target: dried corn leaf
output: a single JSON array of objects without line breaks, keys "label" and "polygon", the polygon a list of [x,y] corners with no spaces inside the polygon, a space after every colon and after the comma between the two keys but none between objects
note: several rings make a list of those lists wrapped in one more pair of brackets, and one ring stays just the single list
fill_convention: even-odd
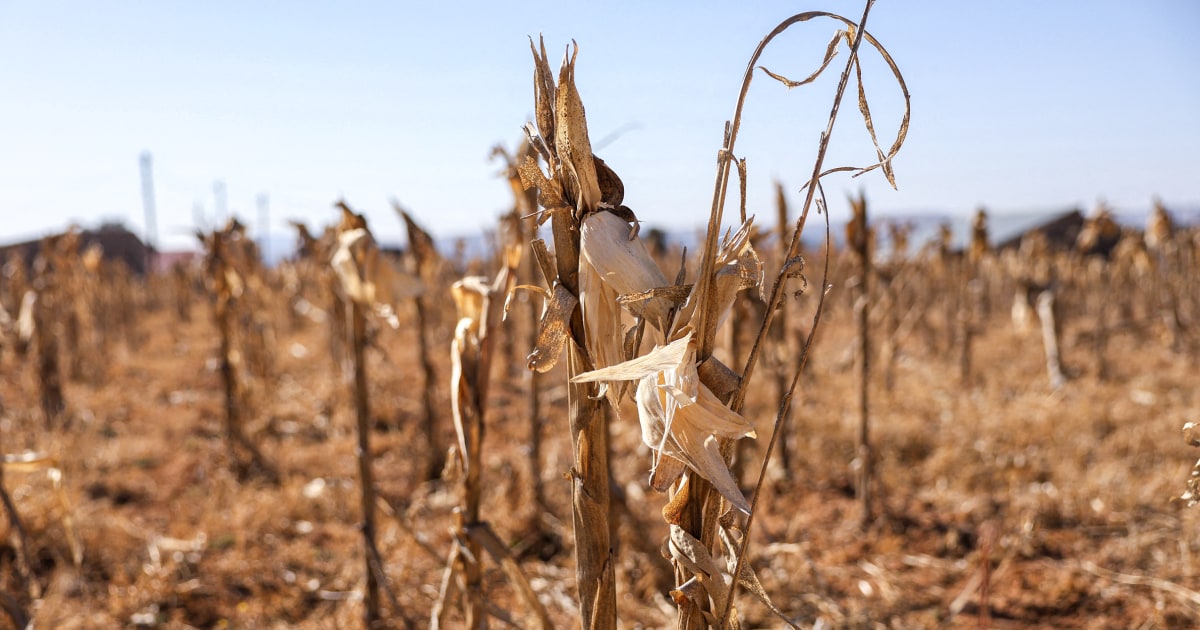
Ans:
[{"label": "dried corn leaf", "polygon": [[601,159],[593,155],[601,196],[602,206],[611,209],[616,209],[620,207],[623,201],[624,195],[623,183],[617,174]]},{"label": "dried corn leaf", "polygon": [[651,485],[662,491],[683,472],[668,461],[664,470],[659,470],[664,456],[683,462],[712,483],[733,506],[748,513],[749,505],[721,456],[718,438],[731,439],[756,436],[753,426],[744,417],[725,406],[712,391],[699,380],[690,331],[685,336],[665,346],[657,347],[645,355],[619,364],[578,375],[574,382],[609,382],[639,380],[636,398],[644,443],[655,451]]},{"label": "dried corn leaf", "polygon": [[538,131],[543,138],[555,138],[555,98],[556,91],[553,74],[550,68],[549,62],[543,39],[539,37],[539,49],[535,47],[530,37],[530,47],[534,57],[535,119]]},{"label": "dried corn leaf", "polygon": [[548,178],[538,165],[536,159],[528,155],[525,160],[517,165],[518,174],[525,189],[534,188],[538,189],[538,204],[547,211],[543,215],[548,215],[555,209],[568,207],[563,194],[562,188],[557,179]]},{"label": "dried corn leaf", "polygon": [[682,461],[711,483],[729,503],[744,513],[749,513],[750,506],[725,462],[720,450],[719,437],[730,439],[756,436],[752,426],[741,416],[725,407],[706,386],[699,384],[699,395],[693,404],[679,405],[680,390],[669,390],[661,378],[652,377],[641,380],[636,394],[644,442],[661,453]]},{"label": "dried corn leaf", "polygon": [[[595,367],[601,368],[621,363],[625,358],[623,339],[623,312],[617,301],[617,292],[609,285],[603,281],[593,265],[589,264],[586,257],[581,255],[579,269],[579,300],[585,333],[584,338],[589,357]],[[609,398],[614,410],[618,407],[620,398],[628,391],[628,384],[616,381],[610,388],[609,383],[602,383],[599,392]]]},{"label": "dried corn leaf", "polygon": [[356,258],[354,250],[365,246],[369,235],[365,228],[347,230],[338,235],[337,247],[330,262],[346,295],[353,301],[363,306],[375,302],[375,286],[365,278]]},{"label": "dried corn leaf", "polygon": [[48,454],[41,452],[28,451],[18,454],[5,454],[2,461],[4,472],[31,473],[57,466],[57,460]]},{"label": "dried corn leaf", "polygon": [[[793,628],[798,628],[797,624],[789,618],[772,601],[757,576],[748,562],[743,562],[738,580],[738,584],[744,588],[770,609],[778,618]],[[737,571],[739,542],[734,540],[737,531],[721,526],[718,532],[724,552],[727,570],[730,575]],[[737,617],[735,612],[731,617]]]},{"label": "dried corn leaf", "polygon": [[570,380],[577,383],[624,381],[640,380],[659,372],[674,368],[682,362],[687,353],[691,337],[691,333],[665,346],[657,347],[644,355],[618,364],[580,374]]},{"label": "dried corn leaf", "polygon": [[661,452],[650,472],[649,483],[650,487],[659,492],[665,492],[687,471],[687,463]]},{"label": "dried corn leaf", "polygon": [[483,310],[484,298],[487,287],[482,278],[470,277],[453,283],[451,290],[457,309],[459,318],[451,345],[451,403],[462,471],[470,471],[468,426],[474,426],[480,405],[477,379],[479,374],[480,352],[480,318]]},{"label": "dried corn leaf", "polygon": [[878,163],[892,188],[896,189],[896,183],[890,157],[886,155],[880,147],[874,127],[862,77],[861,63],[856,60],[855,65],[858,96],[858,105],[867,131],[877,153]]},{"label": "dried corn leaf", "polygon": [[570,319],[574,310],[578,304],[577,298],[562,285],[556,283],[551,292],[551,297],[543,314],[536,347],[527,357],[528,368],[543,374],[552,369],[559,362],[570,336]]},{"label": "dried corn leaf", "polygon": [[828,45],[822,62],[820,67],[803,80],[796,81],[779,74],[773,72],[762,65],[757,67],[772,78],[782,83],[789,89],[802,86],[812,82],[818,78],[836,56],[838,46],[842,39],[846,36],[846,32],[838,30],[835,34]]},{"label": "dried corn leaf", "polygon": [[[676,601],[681,596],[696,602],[709,626],[715,626],[718,620],[709,610],[723,610],[728,599],[730,587],[728,576],[722,571],[705,546],[697,539],[677,525],[671,525],[668,541],[669,553],[674,561],[692,573],[693,577],[676,588],[671,594]],[[711,600],[711,606],[705,606],[702,597]]]},{"label": "dried corn leaf", "polygon": [[684,303],[695,286],[691,284],[685,285],[675,285],[656,288],[641,292],[621,295],[617,296],[617,302],[623,306],[627,306],[635,313],[642,312],[644,308],[643,302],[653,299],[667,300],[673,307]]},{"label": "dried corn leaf", "polygon": [[28,344],[32,339],[35,329],[34,309],[37,299],[37,293],[32,290],[27,290],[23,295],[17,321],[17,329],[19,341],[23,344]]},{"label": "dried corn leaf", "polygon": [[569,58],[564,57],[559,73],[555,105],[555,127],[554,131],[555,151],[565,177],[561,183],[568,198],[573,200],[576,217],[582,217],[598,209],[601,199],[600,188],[587,129],[585,110],[574,80],[575,63],[578,51],[577,44]]}]

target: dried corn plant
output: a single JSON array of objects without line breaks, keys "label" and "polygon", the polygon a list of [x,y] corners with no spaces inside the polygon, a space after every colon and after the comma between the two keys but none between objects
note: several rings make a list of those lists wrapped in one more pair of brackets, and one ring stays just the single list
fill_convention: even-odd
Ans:
[{"label": "dried corn plant", "polygon": [[35,292],[32,308],[32,328],[37,354],[37,371],[42,412],[45,425],[48,430],[58,426],[66,409],[63,387],[63,377],[60,365],[60,353],[59,340],[62,335],[62,322],[56,316],[61,304],[66,301],[60,287],[64,257],[62,235],[44,238],[39,253],[34,262],[34,273],[33,288]]},{"label": "dried corn plant", "polygon": [[[536,48],[531,44],[535,65],[535,101],[536,121],[525,128],[535,152],[517,167],[525,188],[537,188],[539,204],[544,210],[539,220],[550,219],[555,250],[552,256],[541,241],[535,241],[532,248],[549,288],[537,345],[529,357],[529,368],[544,373],[558,363],[564,350],[568,356],[568,379],[588,371],[604,361],[616,362],[610,346],[597,347],[601,341],[619,341],[610,321],[598,320],[594,312],[583,313],[587,301],[612,309],[616,306],[595,299],[592,286],[584,287],[584,260],[581,254],[581,226],[590,217],[609,216],[628,228],[626,222],[607,211],[619,209],[624,190],[617,176],[591,153],[583,105],[574,82],[574,58],[563,61],[556,84],[544,46]],[[609,525],[610,483],[607,422],[599,387],[591,383],[570,382],[568,386],[569,428],[574,455],[572,470],[572,515],[576,554],[576,574],[581,623],[583,628],[610,628],[616,625],[615,568]],[[585,325],[609,326],[589,334]]]},{"label": "dried corn plant", "polygon": [[[423,414],[422,425],[429,459],[426,466],[426,479],[433,480],[440,475],[445,465],[445,447],[439,439],[437,410],[440,406],[437,402],[437,376],[430,340],[433,325],[431,295],[427,289],[412,298],[416,316],[416,331],[418,343],[418,351],[423,377]],[[417,223],[397,202],[393,200],[392,205],[405,224],[410,252],[415,262],[416,272],[427,288],[444,286],[441,281],[448,265],[437,251],[432,236]]]},{"label": "dried corn plant", "polygon": [[69,554],[74,570],[78,572],[82,567],[84,550],[74,522],[74,511],[65,486],[63,472],[58,460],[44,453],[26,452],[18,454],[4,454],[0,459],[0,500],[3,504],[15,542],[13,546],[18,576],[23,586],[23,593],[14,594],[6,588],[0,591],[0,606],[14,623],[16,627],[26,627],[29,616],[26,604],[43,597],[42,587],[33,575],[36,558],[31,552],[28,533],[23,525],[16,508],[3,483],[6,474],[17,473],[25,474],[44,473],[61,511],[59,518],[69,549]]},{"label": "dried corn plant", "polygon": [[480,519],[483,463],[482,454],[491,366],[496,350],[505,298],[513,287],[521,256],[520,247],[509,247],[505,253],[505,264],[490,286],[483,277],[470,276],[453,284],[452,293],[459,317],[451,347],[451,403],[458,442],[452,463],[460,486],[460,505],[455,508],[452,534],[454,542],[444,574],[438,599],[432,613],[431,628],[443,628],[447,602],[454,588],[460,593],[466,628],[482,628],[487,626],[482,560],[484,551],[498,562],[527,609],[526,627],[547,629],[552,627],[549,617],[520,568],[489,523]]},{"label": "dried corn plant", "polygon": [[[877,150],[879,162],[863,169],[822,169],[827,142],[849,74],[857,68],[857,49],[864,39],[879,50],[908,98],[897,68],[877,41],[850,20],[826,13],[806,13],[785,21],[761,42],[749,64],[735,115],[718,158],[720,165],[709,224],[695,284],[668,281],[637,236],[636,219],[622,204],[624,191],[616,174],[591,153],[583,110],[574,81],[575,53],[563,61],[556,86],[544,47],[534,48],[536,125],[527,125],[530,140],[546,170],[532,157],[518,167],[526,187],[538,188],[538,201],[552,224],[555,246],[554,260],[537,241],[534,249],[550,287],[538,345],[530,356],[530,368],[546,371],[568,350],[573,442],[576,446],[574,508],[581,620],[584,627],[613,627],[611,553],[608,543],[606,434],[594,402],[602,394],[616,407],[622,399],[634,399],[644,440],[652,451],[650,486],[671,492],[663,514],[671,528],[667,547],[680,582],[672,594],[680,606],[679,628],[736,625],[733,603],[735,586],[746,586],[782,618],[744,560],[754,510],[728,469],[733,442],[757,435],[752,424],[740,414],[747,386],[789,279],[800,274],[799,239],[824,174],[849,170],[864,172],[881,168],[891,181],[891,161],[907,133],[907,108],[894,145],[887,153]],[[750,242],[752,223],[742,210],[739,228],[720,237],[730,166],[737,162],[733,152],[742,106],[758,57],[770,40],[793,24],[819,17],[834,18],[848,27],[833,38],[821,69],[827,67],[842,40],[852,50],[808,186],[808,194],[741,375],[712,356],[718,328],[725,322],[739,290],[762,288],[762,265]],[[764,463],[764,471],[800,374],[798,370],[783,401]],[[860,107],[871,136],[875,136],[860,77]],[[736,511],[750,516],[744,528],[736,526]],[[643,341],[654,348],[642,353]]]},{"label": "dried corn plant", "polygon": [[870,290],[871,286],[874,232],[869,224],[865,195],[860,193],[858,197],[849,199],[853,217],[846,227],[846,240],[857,264],[857,293],[854,307],[857,324],[856,343],[859,366],[859,421],[855,464],[858,475],[856,488],[860,505],[860,525],[865,531],[872,521],[872,480],[875,460],[870,439],[869,386],[872,353],[870,323],[871,299]]},{"label": "dried corn plant", "polygon": [[213,314],[218,328],[220,369],[225,401],[224,430],[231,466],[241,474],[258,472],[270,479],[277,479],[277,473],[255,443],[245,433],[243,409],[248,406],[246,378],[241,377],[245,353],[238,345],[240,314],[247,285],[244,279],[247,266],[244,227],[232,218],[225,227],[209,234],[197,233],[197,237],[205,247],[205,267],[206,283],[213,301]]},{"label": "dried corn plant", "polygon": [[385,588],[395,613],[401,613],[398,601],[388,588],[382,560],[376,542],[376,497],[370,441],[371,427],[365,352],[368,342],[368,317],[378,317],[394,328],[400,326],[394,307],[398,300],[408,298],[420,291],[420,283],[395,269],[379,250],[362,215],[354,212],[343,200],[335,205],[341,210],[342,218],[336,230],[337,244],[329,263],[335,273],[342,299],[347,306],[348,337],[353,371],[353,398],[355,410],[357,435],[357,454],[361,491],[365,566],[364,619],[367,628],[378,627],[382,622],[380,589]]},{"label": "dried corn plant", "polygon": [[[1184,493],[1176,499],[1190,508],[1200,502],[1200,459],[1198,459],[1192,468],[1187,479]],[[1187,422],[1182,429],[1185,442],[1191,447],[1200,447],[1200,429],[1196,422]]]},{"label": "dried corn plant", "polygon": [[[522,142],[516,154],[512,155],[504,147],[499,145],[493,148],[492,157],[501,157],[505,163],[504,176],[510,185],[515,202],[509,219],[512,243],[522,249],[521,265],[517,272],[519,284],[532,285],[537,282],[538,268],[537,260],[528,251],[528,244],[537,239],[537,225],[525,220],[537,214],[537,188],[524,188],[518,166],[532,155],[532,144],[527,140]],[[529,424],[528,463],[532,489],[534,513],[532,519],[533,529],[542,530],[542,520],[549,510],[541,474],[542,444],[542,417],[540,396],[543,373],[536,370],[527,370],[527,416]],[[528,347],[536,347],[541,314],[534,300],[526,299],[524,303]],[[515,336],[516,323],[513,327]]]}]

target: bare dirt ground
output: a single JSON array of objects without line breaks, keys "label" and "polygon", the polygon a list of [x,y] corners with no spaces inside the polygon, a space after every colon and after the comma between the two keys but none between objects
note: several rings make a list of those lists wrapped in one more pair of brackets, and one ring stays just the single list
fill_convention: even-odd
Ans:
[{"label": "bare dirt ground", "polygon": [[[890,391],[879,368],[872,382],[872,431],[879,455],[876,516],[861,529],[852,464],[858,415],[849,310],[831,311],[797,395],[789,429],[791,469],[773,464],[753,538],[752,563],[777,606],[806,625],[861,628],[1180,628],[1200,625],[1200,510],[1173,505],[1199,452],[1185,445],[1179,427],[1200,418],[1200,363],[1186,352],[1173,352],[1146,331],[1115,331],[1106,350],[1110,375],[1101,380],[1086,339],[1087,321],[1066,321],[1064,357],[1073,377],[1062,390],[1049,389],[1040,338],[1016,333],[998,307],[974,340],[972,384],[961,383],[957,353],[914,334],[901,346]],[[360,628],[363,571],[353,413],[346,380],[330,359],[325,326],[277,327],[272,375],[250,391],[247,430],[280,475],[277,483],[260,474],[234,474],[224,440],[217,336],[207,304],[197,301],[189,323],[164,306],[141,317],[139,344],[117,343],[101,358],[103,386],[67,381],[67,424],[47,430],[41,418],[34,369],[10,352],[0,356],[0,450],[48,452],[61,469],[62,496],[45,470],[8,470],[3,479],[29,534],[32,582],[21,579],[15,531],[0,524],[0,588],[30,609],[36,628]],[[424,480],[421,386],[412,325],[379,330],[369,355],[376,481],[388,506],[381,506],[379,542],[394,602],[384,599],[395,626],[426,627],[451,545],[451,510],[457,502],[455,483]],[[513,550],[558,628],[575,626],[564,387],[561,374],[550,374],[541,397],[548,512],[539,514],[531,499],[524,371],[499,368],[484,445],[485,517]],[[619,517],[618,597],[623,627],[667,627],[673,624],[668,563],[657,552],[666,530],[659,513],[665,499],[645,486],[650,457],[627,413],[612,424],[616,482],[624,491]],[[764,446],[779,396],[766,373],[756,381],[749,410]],[[487,563],[488,599],[521,627],[524,611],[495,563]],[[779,627],[765,607],[743,594],[738,604],[748,627]],[[448,406],[437,410],[444,445],[453,439]],[[752,452],[742,477],[750,488],[759,457]],[[72,562],[71,539],[83,546],[79,567]],[[439,378],[449,380],[446,353],[440,354]],[[461,613],[450,611],[450,626],[462,625]]]}]

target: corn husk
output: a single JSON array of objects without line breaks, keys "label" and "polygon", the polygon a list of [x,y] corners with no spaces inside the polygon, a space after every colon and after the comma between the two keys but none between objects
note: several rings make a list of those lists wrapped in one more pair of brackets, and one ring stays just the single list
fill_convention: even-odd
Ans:
[{"label": "corn husk", "polygon": [[337,244],[330,261],[335,273],[346,296],[359,305],[369,308],[395,328],[399,325],[394,305],[401,300],[412,298],[423,291],[423,283],[416,277],[398,269],[382,255],[366,227],[360,227],[343,231],[337,235]]},{"label": "corn husk", "polygon": [[[726,407],[708,387],[701,383],[697,371],[692,334],[688,334],[673,342],[656,348],[645,355],[617,365],[579,375],[573,382],[623,381],[638,380],[636,399],[643,440],[654,452],[652,485],[661,490],[673,483],[682,471],[669,460],[678,460],[709,481],[734,507],[748,514],[749,504],[721,456],[719,440],[756,436],[753,425],[742,416]],[[669,474],[658,470],[665,455]]]},{"label": "corn husk", "polygon": [[468,277],[452,284],[451,291],[459,316],[451,346],[451,403],[458,443],[458,451],[464,471],[469,470],[470,462],[468,444],[468,430],[463,424],[465,418],[475,419],[474,415],[479,412],[479,401],[470,399],[478,395],[477,384],[480,356],[480,333],[485,297],[488,290],[485,279],[480,277]]},{"label": "corn husk", "polygon": [[[630,227],[626,221],[609,212],[603,211],[589,214],[581,224],[580,269],[580,300],[584,326],[587,332],[585,341],[594,366],[599,369],[621,363],[627,358],[623,340],[632,318],[626,315],[618,299],[621,294],[641,293],[667,285],[667,281],[639,239],[629,239]],[[646,316],[656,331],[665,330],[670,304],[662,298],[652,298],[629,306],[636,316]],[[606,383],[601,390],[610,396],[614,409],[629,385],[617,380],[610,389]],[[660,341],[663,333],[655,333]]]},{"label": "corn husk", "polygon": [[[590,266],[602,282],[612,288],[618,296],[646,293],[670,284],[648,252],[640,238],[630,238],[630,227],[625,220],[609,212],[597,212],[587,217],[581,224],[581,264]],[[634,315],[642,317],[657,330],[665,332],[671,301],[661,297],[652,297],[646,300],[630,304],[629,308]]]},{"label": "corn husk", "polygon": [[575,201],[576,217],[582,217],[597,209],[601,200],[601,191],[587,130],[585,111],[574,80],[574,70],[578,49],[576,45],[569,59],[565,57],[560,68],[555,107],[556,122],[554,138],[556,153],[561,163],[561,167],[566,176],[562,181],[564,188]]}]

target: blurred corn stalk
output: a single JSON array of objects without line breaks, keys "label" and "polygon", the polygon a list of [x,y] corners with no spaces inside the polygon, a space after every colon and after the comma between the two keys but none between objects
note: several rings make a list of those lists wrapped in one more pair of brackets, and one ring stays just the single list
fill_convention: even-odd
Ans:
[{"label": "blurred corn stalk", "polygon": [[212,297],[214,318],[217,325],[220,343],[219,350],[220,371],[225,397],[224,432],[231,464],[241,475],[256,470],[272,480],[278,477],[275,470],[251,439],[245,433],[242,409],[248,406],[247,387],[239,375],[242,371],[245,353],[237,345],[238,325],[241,319],[239,314],[247,287],[244,278],[247,265],[244,227],[232,218],[224,228],[206,234],[197,232],[197,238],[204,244],[206,285]]},{"label": "blurred corn stalk", "polygon": [[[376,544],[376,497],[370,445],[371,426],[365,349],[368,344],[367,316],[378,317],[394,328],[400,325],[393,306],[398,299],[410,297],[420,290],[420,283],[395,269],[378,248],[363,216],[355,212],[342,200],[335,205],[341,210],[342,218],[336,230],[337,244],[329,263],[335,273],[341,298],[347,306],[349,346],[353,368],[353,397],[355,409],[357,434],[357,452],[361,490],[365,566],[364,619],[367,628],[375,628],[382,624],[380,588],[387,585],[382,560]],[[387,590],[394,612],[400,614],[400,607],[393,593]]]},{"label": "blurred corn stalk", "polygon": [[[2,329],[4,333],[4,344],[12,349],[18,358],[24,357],[28,348],[29,337],[22,338],[18,323],[21,318],[26,295],[29,292],[26,263],[16,250],[10,251],[0,270],[0,310],[4,310]],[[31,318],[29,326],[33,325]]]},{"label": "blurred corn stalk", "polygon": [[547,629],[552,627],[548,615],[521,570],[489,523],[480,519],[483,462],[482,453],[490,374],[506,297],[514,285],[521,256],[520,247],[508,247],[504,253],[504,265],[491,285],[483,277],[471,276],[454,283],[451,290],[459,317],[451,347],[451,399],[457,443],[451,463],[460,485],[460,505],[455,508],[452,533],[454,541],[432,616],[431,628],[443,627],[447,602],[454,587],[460,592],[466,628],[483,628],[487,626],[486,611],[482,580],[482,558],[485,551],[498,562],[527,609],[526,627]]},{"label": "blurred corn stalk", "polygon": [[859,422],[855,463],[857,471],[857,492],[860,505],[860,524],[863,529],[867,529],[871,521],[872,496],[871,489],[874,460],[870,438],[869,392],[871,356],[870,331],[870,278],[872,271],[872,263],[874,234],[868,220],[865,196],[861,192],[858,197],[850,199],[852,217],[846,228],[846,241],[855,259],[857,268],[855,305],[857,354],[859,362],[859,396],[858,400]]},{"label": "blurred corn stalk", "polygon": [[[521,143],[516,155],[511,155],[503,146],[497,145],[491,155],[501,157],[505,163],[504,175],[509,183],[515,201],[510,221],[515,243],[523,249],[522,261],[518,274],[520,284],[531,285],[537,283],[538,263],[535,257],[526,251],[530,242],[537,239],[538,223],[526,221],[537,214],[537,191],[535,187],[525,188],[518,167],[533,155],[531,143],[527,139]],[[528,373],[527,402],[529,429],[528,465],[532,487],[534,508],[533,525],[540,528],[542,518],[548,511],[544,486],[541,474],[541,433],[542,423],[540,397],[542,373],[531,369]],[[526,342],[529,347],[536,347],[539,332],[540,312],[534,300],[526,299],[524,303],[528,325]]]},{"label": "blurred corn stalk", "polygon": [[[4,454],[0,461],[0,501],[3,505],[16,541],[14,548],[17,569],[29,602],[39,599],[42,595],[41,586],[33,575],[35,558],[31,553],[27,533],[23,526],[15,505],[4,487],[4,479],[7,474],[16,473],[28,474],[44,473],[51,484],[51,490],[61,512],[59,516],[69,550],[69,555],[75,571],[80,571],[83,560],[83,547],[74,522],[74,511],[64,484],[63,473],[58,461],[47,454],[28,451],[20,454]],[[16,627],[26,627],[20,620],[29,618],[24,599],[1,591],[0,606],[14,623]]]},{"label": "blurred corn stalk", "polygon": [[32,331],[37,353],[37,372],[40,391],[41,407],[47,431],[57,427],[66,408],[63,390],[63,379],[60,364],[60,353],[59,340],[63,333],[63,321],[57,318],[59,307],[66,299],[61,290],[61,270],[64,263],[63,235],[43,238],[39,252],[34,262],[33,288],[36,293],[32,305]]},{"label": "blurred corn stalk", "polygon": [[99,244],[92,244],[83,251],[80,258],[81,264],[76,274],[77,288],[77,303],[84,315],[84,340],[78,350],[84,356],[83,377],[93,384],[100,384],[106,379],[108,348],[108,340],[103,321],[104,284],[102,280],[105,266],[103,259],[103,250]]},{"label": "blurred corn stalk", "polygon": [[445,465],[445,447],[439,437],[436,409],[440,408],[437,398],[437,380],[432,350],[429,342],[433,324],[431,317],[430,291],[433,287],[444,286],[441,282],[447,265],[436,249],[432,236],[419,225],[396,201],[391,203],[405,224],[410,252],[415,262],[417,274],[427,289],[412,297],[415,310],[419,358],[423,376],[423,416],[422,426],[429,458],[426,468],[426,480],[434,480],[440,475]]}]

